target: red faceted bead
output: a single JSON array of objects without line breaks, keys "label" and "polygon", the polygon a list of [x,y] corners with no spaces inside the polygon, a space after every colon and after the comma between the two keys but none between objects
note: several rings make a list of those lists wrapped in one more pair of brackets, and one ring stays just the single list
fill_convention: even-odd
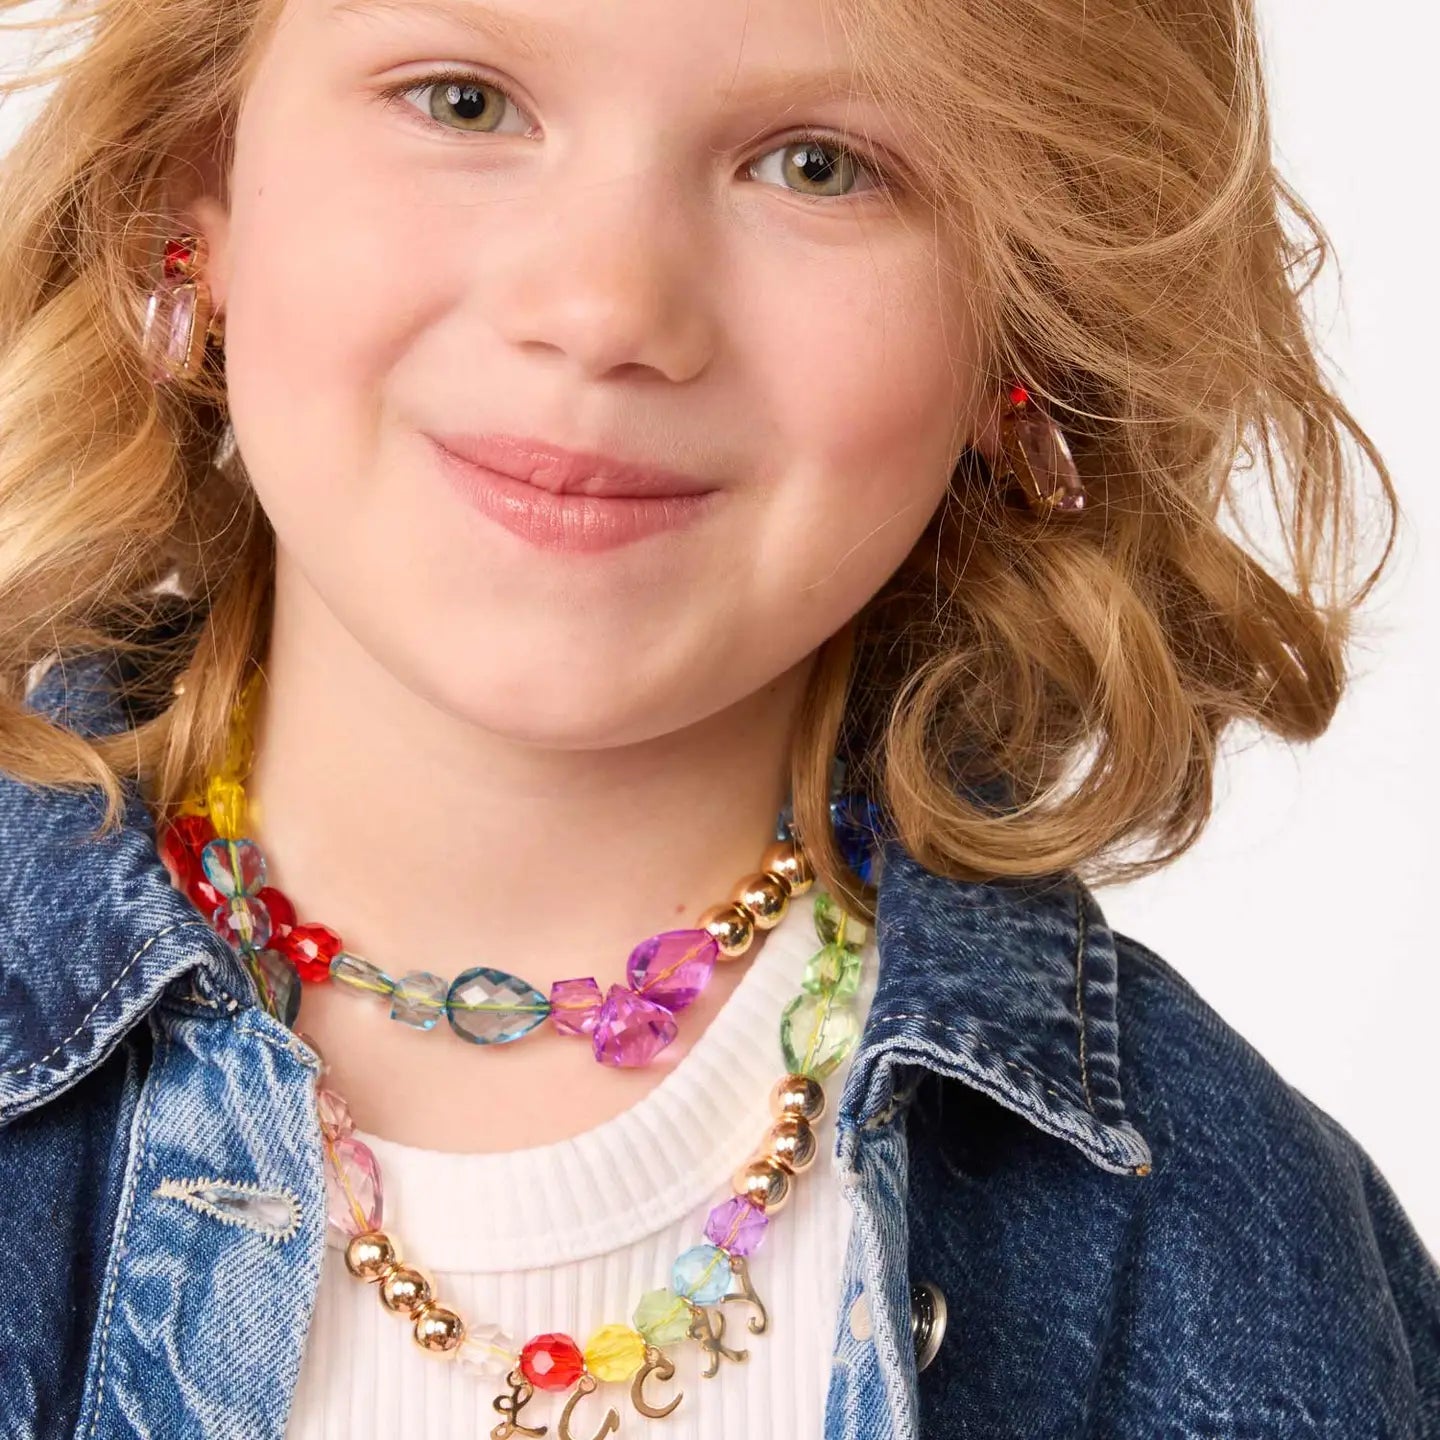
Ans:
[{"label": "red faceted bead", "polygon": [[554,1391],[563,1391],[574,1385],[584,1371],[583,1356],[575,1341],[567,1335],[552,1332],[536,1336],[527,1343],[521,1352],[520,1365],[523,1374],[536,1388]]},{"label": "red faceted bead", "polygon": [[278,951],[291,961],[302,980],[312,983],[322,983],[330,978],[330,962],[342,947],[341,937],[324,925],[316,924],[293,925],[285,934],[271,941],[270,948]]},{"label": "red faceted bead", "polygon": [[196,259],[195,249],[181,240],[173,239],[166,243],[164,251],[163,274],[167,279],[176,280],[188,277]]},{"label": "red faceted bead", "polygon": [[297,918],[293,904],[283,893],[274,887],[266,886],[259,891],[256,898],[263,902],[270,916],[273,934],[281,934],[296,924]]}]

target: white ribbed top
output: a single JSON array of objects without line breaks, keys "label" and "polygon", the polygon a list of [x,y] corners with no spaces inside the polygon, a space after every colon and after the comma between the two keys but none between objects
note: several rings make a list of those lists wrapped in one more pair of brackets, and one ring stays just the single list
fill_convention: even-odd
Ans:
[{"label": "white ribbed top", "polygon": [[[548,1330],[568,1333],[582,1346],[602,1323],[628,1323],[642,1293],[668,1285],[674,1257],[699,1242],[711,1207],[730,1195],[730,1176],[756,1146],[769,1120],[768,1093],[784,1069],[778,1039],[780,1013],[799,988],[806,962],[818,947],[808,893],[767,937],[746,974],[676,1066],[632,1107],[591,1130],[553,1144],[500,1153],[458,1154],[416,1148],[358,1132],[377,1156],[384,1179],[386,1215],[403,1238],[405,1256],[434,1276],[441,1296],[471,1323],[495,1322],[519,1341]],[[850,1212],[834,1170],[834,1114],[849,1062],[826,1080],[827,1112],[817,1128],[821,1155],[797,1181],[750,1263],[752,1280],[771,1317],[768,1331],[756,1337],[746,1330],[747,1305],[729,1304],[725,1343],[750,1351],[745,1363],[722,1362],[715,1378],[701,1379],[698,1344],[669,1346],[678,1371],[670,1383],[647,1382],[650,1403],[665,1404],[678,1389],[685,1398],[667,1418],[651,1421],[632,1409],[628,1384],[606,1383],[576,1407],[573,1434],[589,1438],[613,1404],[625,1436],[675,1440],[820,1437]],[[372,1287],[351,1278],[332,1234],[286,1440],[374,1440],[406,1433],[441,1440],[486,1436],[503,1419],[492,1405],[504,1382],[479,1378],[417,1349],[403,1320],[383,1310]],[[518,1419],[556,1431],[567,1395],[537,1391]],[[862,1022],[874,994],[874,940],[866,948],[858,1003]]]}]

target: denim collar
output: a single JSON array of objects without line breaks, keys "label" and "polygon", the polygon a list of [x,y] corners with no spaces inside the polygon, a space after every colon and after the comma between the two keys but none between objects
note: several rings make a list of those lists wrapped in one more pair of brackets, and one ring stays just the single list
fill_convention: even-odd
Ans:
[{"label": "denim collar", "polygon": [[[892,1114],[915,1067],[962,1080],[1069,1144],[1103,1169],[1126,1174],[1151,1160],[1147,1144],[1126,1118],[1118,1070],[1115,942],[1091,893],[1072,875],[1024,882],[971,883],[933,875],[892,842],[880,866],[877,930],[880,970],[867,1022],[841,1097],[837,1123],[843,1131],[872,1127]],[[169,986],[196,969],[229,996],[254,1003],[254,985],[232,951],[173,886],[157,855],[149,811],[128,785],[124,826],[97,843],[86,843],[101,814],[96,791],[40,790],[0,777],[0,1121],[40,1104],[96,1067]],[[101,656],[53,665],[31,690],[28,705],[78,733],[100,735],[125,725],[112,670]]]}]

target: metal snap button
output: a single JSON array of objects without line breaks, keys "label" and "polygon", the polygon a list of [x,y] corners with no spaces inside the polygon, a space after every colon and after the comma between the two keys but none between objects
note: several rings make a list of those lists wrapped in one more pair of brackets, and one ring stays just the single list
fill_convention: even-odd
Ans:
[{"label": "metal snap button", "polygon": [[914,1348],[917,1372],[922,1371],[933,1361],[943,1339],[947,1321],[947,1306],[943,1292],[931,1282],[921,1281],[911,1284],[911,1335]]}]

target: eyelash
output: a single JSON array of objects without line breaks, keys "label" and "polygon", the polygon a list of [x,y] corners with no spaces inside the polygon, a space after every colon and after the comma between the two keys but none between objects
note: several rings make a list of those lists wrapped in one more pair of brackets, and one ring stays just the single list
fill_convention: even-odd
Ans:
[{"label": "eyelash", "polygon": [[[801,200],[819,204],[858,200],[868,193],[878,194],[898,188],[900,181],[893,168],[872,155],[847,143],[835,135],[822,131],[806,131],[786,138],[764,154],[807,144],[820,145],[833,152],[847,156],[865,171],[874,182],[873,190],[863,190],[855,195],[834,197],[807,195],[797,191],[789,192]],[[494,90],[519,111],[524,109],[505,85],[477,73],[458,70],[443,70],[399,83],[380,92],[382,100],[393,105],[407,97],[438,86],[453,84],[483,85]],[[422,125],[453,135],[466,133],[444,125],[414,106],[404,106],[414,113]]]}]

